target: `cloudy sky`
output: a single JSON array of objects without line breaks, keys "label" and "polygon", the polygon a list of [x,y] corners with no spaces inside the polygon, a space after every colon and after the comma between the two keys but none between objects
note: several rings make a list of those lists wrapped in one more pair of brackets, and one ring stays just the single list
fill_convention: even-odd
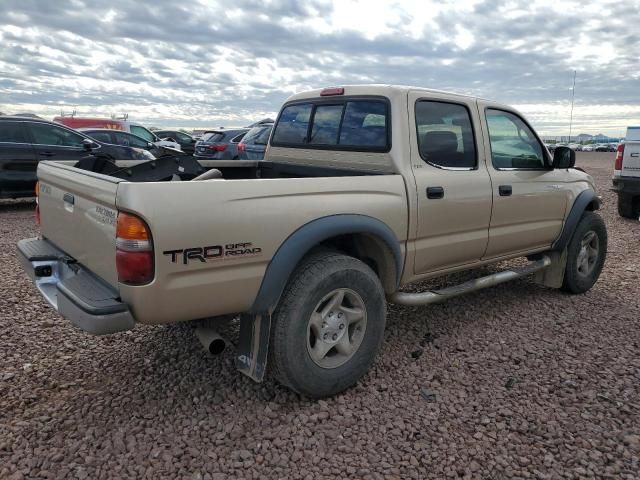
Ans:
[{"label": "cloudy sky", "polygon": [[148,125],[183,127],[237,125],[275,114],[284,100],[292,93],[315,87],[359,83],[400,83],[473,94],[515,105],[523,111],[543,135],[567,134],[568,130],[573,69],[577,70],[573,132],[623,134],[627,124],[640,124],[640,0],[567,1],[563,0],[456,0],[452,2],[351,0],[267,0],[201,1],[159,0],[144,2],[131,0],[0,0],[3,12],[0,33],[0,110],[6,113],[35,112],[47,118],[75,109],[79,115],[106,115],[128,113],[130,118]]}]

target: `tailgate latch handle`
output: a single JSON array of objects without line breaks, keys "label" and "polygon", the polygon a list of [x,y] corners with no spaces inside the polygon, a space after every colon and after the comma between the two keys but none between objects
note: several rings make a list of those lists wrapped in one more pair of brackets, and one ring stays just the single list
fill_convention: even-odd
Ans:
[{"label": "tailgate latch handle", "polygon": [[63,196],[63,199],[65,203],[72,205],[74,205],[75,201],[75,198],[73,194],[69,193],[65,193]]}]

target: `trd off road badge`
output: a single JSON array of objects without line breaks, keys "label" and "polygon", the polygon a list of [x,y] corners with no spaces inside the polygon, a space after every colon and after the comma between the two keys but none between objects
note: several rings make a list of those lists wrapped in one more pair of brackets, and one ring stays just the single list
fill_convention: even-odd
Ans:
[{"label": "trd off road badge", "polygon": [[235,243],[223,245],[216,245],[163,251],[163,255],[170,256],[172,264],[180,262],[186,265],[193,261],[199,261],[205,263],[209,261],[238,258],[242,258],[259,255],[261,252],[261,248],[253,246],[252,242]]}]

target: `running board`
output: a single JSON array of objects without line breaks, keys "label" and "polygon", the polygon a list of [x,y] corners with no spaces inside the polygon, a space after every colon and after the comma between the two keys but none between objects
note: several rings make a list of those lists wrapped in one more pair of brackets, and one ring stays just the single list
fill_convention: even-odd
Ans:
[{"label": "running board", "polygon": [[487,276],[465,282],[461,284],[439,290],[430,291],[419,293],[410,293],[396,292],[389,297],[389,301],[392,303],[409,306],[418,306],[441,302],[450,298],[500,284],[512,280],[534,273],[548,267],[551,263],[551,259],[547,255],[543,255],[540,259],[532,262],[527,265],[522,267],[500,272]]}]

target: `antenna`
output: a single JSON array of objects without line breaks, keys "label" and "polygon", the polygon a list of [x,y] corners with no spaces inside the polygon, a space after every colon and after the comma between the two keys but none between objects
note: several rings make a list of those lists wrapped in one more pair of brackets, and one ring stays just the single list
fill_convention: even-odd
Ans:
[{"label": "antenna", "polygon": [[570,116],[569,143],[571,143],[572,125],[573,110],[574,106],[575,91],[576,71],[575,69],[574,71],[573,84],[572,90],[571,111]]}]

